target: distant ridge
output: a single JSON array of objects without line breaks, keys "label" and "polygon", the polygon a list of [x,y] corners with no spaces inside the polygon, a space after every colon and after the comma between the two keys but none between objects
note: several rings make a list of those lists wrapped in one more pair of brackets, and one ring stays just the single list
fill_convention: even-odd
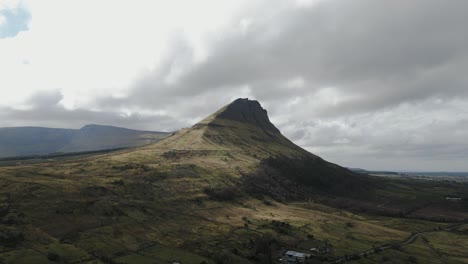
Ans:
[{"label": "distant ridge", "polygon": [[85,126],[80,129],[71,129],[36,127],[8,127],[0,128],[0,157],[26,156],[33,155],[41,155],[60,152],[66,153],[73,152],[91,151],[107,149],[112,149],[139,146],[156,142],[166,137],[169,133],[162,132],[142,131],[110,126],[91,124]]}]

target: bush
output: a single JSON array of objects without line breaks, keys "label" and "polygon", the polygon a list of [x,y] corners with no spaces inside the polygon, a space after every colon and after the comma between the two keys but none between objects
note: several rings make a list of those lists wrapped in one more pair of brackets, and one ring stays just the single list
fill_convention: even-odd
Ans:
[{"label": "bush", "polygon": [[54,261],[58,261],[60,258],[61,257],[57,254],[53,252],[48,252],[47,257],[49,260]]},{"label": "bush", "polygon": [[255,255],[258,259],[260,263],[273,263],[273,259],[272,248],[273,245],[278,243],[274,237],[273,238],[271,234],[267,233],[262,236],[255,241]]},{"label": "bush", "polygon": [[112,182],[111,183],[111,184],[118,185],[122,186],[126,184],[125,183],[123,180],[116,180]]},{"label": "bush", "polygon": [[289,223],[285,222],[284,222],[273,220],[272,219],[271,224],[272,229],[281,234],[289,234],[291,231],[291,227]]},{"label": "bush", "polygon": [[18,230],[14,229],[6,228],[2,230],[0,230],[0,246],[11,247],[9,248],[14,248],[18,246],[24,241],[24,237],[22,233]]},{"label": "bush", "polygon": [[210,199],[220,201],[228,201],[233,200],[241,196],[240,191],[238,188],[232,186],[228,186],[223,188],[218,189],[212,188],[205,188],[204,191],[209,197]]},{"label": "bush", "polygon": [[408,259],[409,262],[412,263],[418,263],[418,262],[417,258],[413,256],[409,256]]},{"label": "bush", "polygon": [[397,250],[401,250],[401,246],[399,244],[395,244],[391,246],[391,249]]}]

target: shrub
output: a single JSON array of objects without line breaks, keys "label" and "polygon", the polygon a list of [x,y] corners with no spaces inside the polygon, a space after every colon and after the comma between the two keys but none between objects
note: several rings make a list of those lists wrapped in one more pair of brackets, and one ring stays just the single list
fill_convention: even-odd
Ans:
[{"label": "shrub", "polygon": [[15,229],[6,228],[2,230],[0,230],[0,246],[3,246],[12,248],[16,247],[21,244],[24,240],[24,236],[23,235],[20,231]]},{"label": "shrub", "polygon": [[118,185],[122,186],[126,184],[125,183],[123,180],[116,180],[112,182],[111,183],[111,184]]},{"label": "shrub", "polygon": [[291,227],[289,223],[285,222],[284,222],[273,220],[272,219],[271,224],[272,229],[281,234],[289,234],[291,231]]},{"label": "shrub", "polygon": [[391,246],[392,249],[397,250],[401,250],[401,246],[399,244],[395,244]]},{"label": "shrub", "polygon": [[224,201],[228,201],[233,200],[241,196],[240,191],[238,188],[232,186],[228,186],[223,188],[218,189],[212,188],[205,188],[204,191],[209,197],[209,198],[213,200]]},{"label": "shrub", "polygon": [[53,252],[48,252],[47,254],[47,258],[52,261],[58,261],[60,258],[61,257],[57,254]]}]

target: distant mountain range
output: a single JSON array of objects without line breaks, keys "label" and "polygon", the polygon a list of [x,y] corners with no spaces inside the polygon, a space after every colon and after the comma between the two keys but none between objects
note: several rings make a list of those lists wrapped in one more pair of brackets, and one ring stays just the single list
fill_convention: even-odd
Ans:
[{"label": "distant mountain range", "polygon": [[384,175],[389,175],[410,176],[418,176],[439,177],[447,176],[454,177],[468,177],[468,172],[456,172],[434,171],[394,171],[372,170],[367,170],[360,168],[347,168],[350,170],[357,173],[366,174],[370,174],[377,175],[375,174]]},{"label": "distant mountain range", "polygon": [[129,129],[117,127],[91,124],[85,126],[80,129],[71,129],[36,127],[10,127],[0,128],[0,157],[24,156],[29,155],[41,155],[53,153],[91,151],[95,150],[110,149],[139,146],[155,142],[167,137],[170,133],[165,132],[143,131]]}]

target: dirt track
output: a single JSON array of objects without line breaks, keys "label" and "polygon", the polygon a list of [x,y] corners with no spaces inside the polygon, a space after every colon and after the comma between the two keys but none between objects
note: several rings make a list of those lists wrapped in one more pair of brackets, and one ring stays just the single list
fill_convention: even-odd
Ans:
[{"label": "dirt track", "polygon": [[361,257],[365,255],[369,255],[373,254],[392,248],[396,248],[404,246],[413,243],[419,236],[427,233],[442,232],[450,232],[456,230],[467,223],[458,223],[442,229],[423,231],[414,233],[406,239],[398,243],[393,244],[389,245],[384,245],[379,247],[375,247],[371,249],[340,257],[331,263],[345,263],[348,261],[353,261],[352,258],[357,256]]}]

